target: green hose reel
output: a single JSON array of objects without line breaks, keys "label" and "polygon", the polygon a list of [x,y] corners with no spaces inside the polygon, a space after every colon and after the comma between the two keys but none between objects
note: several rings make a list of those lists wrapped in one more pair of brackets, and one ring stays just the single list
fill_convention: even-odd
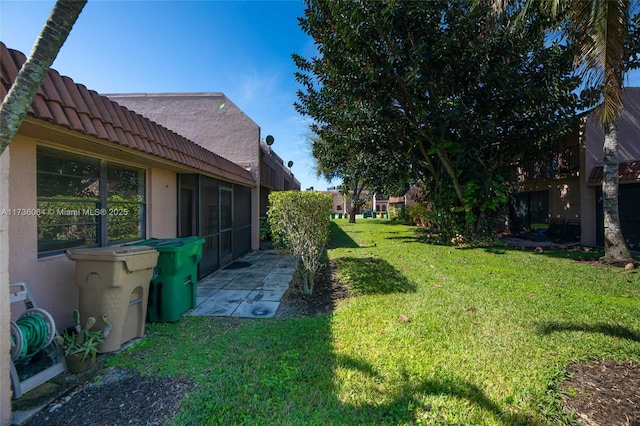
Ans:
[{"label": "green hose reel", "polygon": [[32,308],[27,310],[14,322],[10,321],[11,335],[11,353],[12,361],[17,363],[26,362],[53,342],[56,333],[55,322],[48,312],[39,308]]}]

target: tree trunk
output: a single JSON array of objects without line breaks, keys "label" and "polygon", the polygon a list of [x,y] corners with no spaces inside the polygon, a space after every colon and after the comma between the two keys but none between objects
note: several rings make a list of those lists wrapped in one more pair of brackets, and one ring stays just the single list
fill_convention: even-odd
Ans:
[{"label": "tree trunk", "polygon": [[47,74],[53,62],[87,1],[88,0],[58,0],[55,5],[27,60],[22,67],[0,107],[0,155],[7,148],[15,136],[27,113],[39,88]]},{"label": "tree trunk", "polygon": [[610,264],[623,265],[633,261],[622,232],[620,222],[618,206],[618,176],[619,172],[618,157],[617,124],[615,121],[609,124],[605,123],[605,136],[603,148],[603,173],[602,186],[603,202],[604,224],[604,235],[605,255],[600,259],[602,263]]},{"label": "tree trunk", "polygon": [[359,180],[355,179],[353,184],[352,193],[352,204],[349,219],[349,223],[356,223],[356,212],[359,204],[361,189],[359,191],[358,181]]}]

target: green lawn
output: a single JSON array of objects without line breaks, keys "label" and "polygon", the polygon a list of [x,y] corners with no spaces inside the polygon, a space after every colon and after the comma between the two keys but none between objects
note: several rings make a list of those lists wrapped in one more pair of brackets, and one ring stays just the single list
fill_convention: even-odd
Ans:
[{"label": "green lawn", "polygon": [[335,261],[342,280],[348,284],[354,296],[343,302],[332,315],[282,320],[247,320],[223,318],[187,317],[177,323],[147,325],[147,337],[109,361],[111,365],[137,365],[144,374],[189,376],[198,387],[187,397],[175,420],[176,424],[318,424],[450,424],[545,425],[571,422],[561,411],[556,385],[567,365],[577,360],[604,358],[640,360],[640,276],[634,272],[575,263],[576,254],[527,252],[499,248],[466,250],[423,243],[415,228],[386,221],[367,219],[354,224],[334,220],[328,257]]}]

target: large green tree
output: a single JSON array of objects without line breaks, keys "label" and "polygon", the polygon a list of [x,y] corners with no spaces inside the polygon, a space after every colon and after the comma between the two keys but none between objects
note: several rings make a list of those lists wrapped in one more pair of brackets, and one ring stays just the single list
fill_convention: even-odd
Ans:
[{"label": "large green tree", "polygon": [[320,56],[308,59],[293,55],[298,68],[297,79],[305,88],[298,93],[297,110],[316,120],[311,130],[322,138],[331,152],[349,151],[366,152],[392,172],[380,175],[381,180],[389,189],[398,182],[423,181],[427,186],[431,203],[447,221],[449,234],[462,233],[472,236],[490,229],[493,217],[505,203],[509,179],[515,159],[536,156],[550,148],[554,140],[569,129],[575,107],[577,82],[570,75],[572,51],[558,43],[547,43],[546,32],[551,19],[541,14],[525,22],[516,34],[503,27],[485,28],[487,11],[474,8],[471,1],[388,2],[324,1],[309,0],[300,26],[315,39]]},{"label": "large green tree", "polygon": [[[586,90],[592,94],[595,92],[600,105],[598,109],[604,129],[603,154],[603,176],[602,180],[605,254],[601,260],[605,263],[614,264],[624,264],[633,261],[622,232],[618,207],[618,182],[619,166],[617,128],[617,120],[623,107],[622,96],[625,74],[630,67],[638,65],[638,14],[640,7],[640,0],[553,0],[537,1],[527,0],[518,21],[529,19],[541,10],[551,14],[566,17],[561,33],[570,41],[577,45],[578,53],[575,57],[575,66],[579,74],[584,80]],[[498,20],[504,17],[513,1],[493,0],[493,9]]]}]

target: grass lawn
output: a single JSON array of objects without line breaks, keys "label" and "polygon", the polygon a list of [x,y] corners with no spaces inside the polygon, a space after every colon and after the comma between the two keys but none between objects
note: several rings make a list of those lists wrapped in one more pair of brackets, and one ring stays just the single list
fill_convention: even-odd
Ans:
[{"label": "grass lawn", "polygon": [[577,360],[604,358],[640,361],[640,275],[635,272],[581,264],[559,252],[536,253],[505,249],[459,249],[422,243],[416,228],[368,218],[352,225],[343,220],[332,222],[332,244],[326,255],[336,263],[340,277],[354,294],[331,315],[285,320],[254,320],[189,316],[174,324],[155,324],[147,326],[147,337],[109,361],[112,366],[136,366],[145,374],[187,376],[197,385],[175,418],[175,424],[318,424],[455,424],[538,425],[570,423],[562,412],[556,386],[567,365]]}]

